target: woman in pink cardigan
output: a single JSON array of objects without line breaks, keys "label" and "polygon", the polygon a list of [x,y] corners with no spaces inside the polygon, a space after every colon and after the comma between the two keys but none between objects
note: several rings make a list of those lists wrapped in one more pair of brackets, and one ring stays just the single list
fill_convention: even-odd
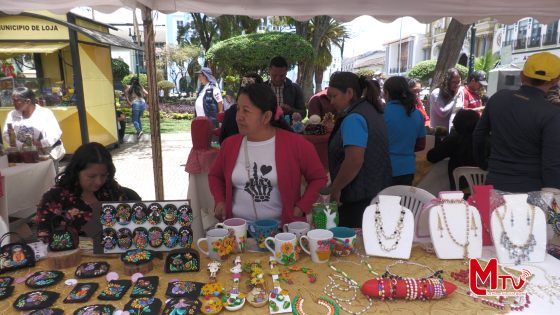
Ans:
[{"label": "woman in pink cardigan", "polygon": [[[215,216],[220,220],[232,217],[238,217],[251,221],[259,219],[276,219],[284,223],[305,219],[304,214],[310,211],[313,203],[317,201],[320,189],[326,185],[327,177],[314,146],[301,136],[288,131],[282,119],[281,110],[277,105],[276,97],[270,86],[263,84],[254,84],[242,88],[239,93],[236,119],[240,134],[229,137],[223,142],[219,154],[208,175],[209,185],[215,201]],[[302,174],[308,184],[301,195],[301,180]]]}]

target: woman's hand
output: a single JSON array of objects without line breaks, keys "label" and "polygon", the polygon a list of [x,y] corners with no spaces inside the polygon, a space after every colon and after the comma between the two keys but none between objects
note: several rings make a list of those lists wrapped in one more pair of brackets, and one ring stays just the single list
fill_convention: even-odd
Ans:
[{"label": "woman's hand", "polygon": [[298,206],[294,207],[294,209],[293,213],[294,217],[300,217],[304,216],[304,212],[298,207],[296,207]]},{"label": "woman's hand", "polygon": [[220,202],[215,206],[214,211],[215,218],[219,220],[220,222],[225,220],[226,219],[225,208],[225,204],[224,202]]},{"label": "woman's hand", "polygon": [[340,199],[341,191],[339,190],[331,190],[331,194],[330,195],[331,201],[336,201],[338,205],[339,203],[340,205]]}]

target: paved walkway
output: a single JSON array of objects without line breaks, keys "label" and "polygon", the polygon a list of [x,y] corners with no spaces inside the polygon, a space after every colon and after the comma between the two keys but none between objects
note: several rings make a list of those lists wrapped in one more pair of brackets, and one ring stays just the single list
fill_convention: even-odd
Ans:
[{"label": "paved walkway", "polygon": [[[139,142],[136,142],[136,137],[133,135],[125,135],[125,143],[118,148],[111,151],[116,170],[116,180],[123,186],[129,187],[134,190],[141,196],[143,200],[155,200],[155,195],[152,154],[151,139],[149,134],[145,134]],[[183,200],[187,198],[188,180],[188,174],[184,170],[185,164],[192,145],[191,137],[191,133],[174,133],[172,134],[162,134],[161,139],[163,170],[164,194],[165,200]]]}]

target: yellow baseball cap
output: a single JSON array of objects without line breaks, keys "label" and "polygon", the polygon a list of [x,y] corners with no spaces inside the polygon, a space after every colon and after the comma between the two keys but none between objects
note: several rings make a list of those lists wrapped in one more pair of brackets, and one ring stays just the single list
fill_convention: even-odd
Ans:
[{"label": "yellow baseball cap", "polygon": [[527,59],[523,69],[523,73],[526,77],[548,81],[554,80],[560,76],[560,58],[552,53],[544,52],[540,52],[542,53],[537,53],[530,56]]}]

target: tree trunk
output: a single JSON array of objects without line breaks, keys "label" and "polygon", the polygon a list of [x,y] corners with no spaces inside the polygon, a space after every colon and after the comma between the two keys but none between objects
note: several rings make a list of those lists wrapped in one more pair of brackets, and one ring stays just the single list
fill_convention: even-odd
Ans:
[{"label": "tree trunk", "polygon": [[149,118],[150,122],[153,166],[154,178],[154,183],[156,200],[164,200],[164,192],[162,168],[162,153],[161,148],[160,119],[158,101],[158,95],[155,60],[155,49],[154,32],[152,14],[153,11],[147,7],[142,8],[144,30],[145,34],[144,39],[144,44],[145,54],[147,62],[146,66],[148,82],[148,90],[149,92],[147,101],[150,113]]},{"label": "tree trunk", "polygon": [[321,69],[321,67],[315,67],[315,71],[314,69],[315,75],[315,94],[320,92],[322,89],[322,85],[323,77],[325,69]]},{"label": "tree trunk", "polygon": [[443,81],[446,71],[450,68],[455,67],[458,60],[465,37],[471,25],[465,25],[452,18],[452,19],[446,32],[439,54],[433,79],[432,78],[431,89],[436,88]]}]

